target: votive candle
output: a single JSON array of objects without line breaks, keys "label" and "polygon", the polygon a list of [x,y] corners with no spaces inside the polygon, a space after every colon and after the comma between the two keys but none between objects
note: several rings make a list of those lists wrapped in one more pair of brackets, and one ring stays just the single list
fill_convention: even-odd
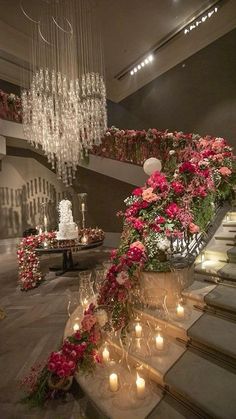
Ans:
[{"label": "votive candle", "polygon": [[73,326],[73,328],[74,332],[78,331],[80,328],[79,324],[77,323],[76,322]]},{"label": "votive candle", "polygon": [[179,318],[184,318],[184,307],[179,304],[178,303],[176,311],[178,319]]},{"label": "votive candle", "polygon": [[142,327],[140,323],[137,323],[135,326],[135,334],[137,338],[141,338],[142,334]]},{"label": "votive candle", "polygon": [[102,357],[104,362],[109,362],[110,358],[110,353],[108,349],[107,348],[106,346],[102,352]]},{"label": "votive candle", "polygon": [[161,336],[158,332],[158,334],[155,339],[156,347],[159,350],[163,350],[164,344],[164,340],[163,336]]},{"label": "votive candle", "polygon": [[109,386],[111,391],[114,392],[118,391],[119,384],[118,383],[118,375],[116,373],[112,373],[111,375],[110,373],[109,380]]},{"label": "votive candle", "polygon": [[139,399],[143,399],[145,396],[145,380],[137,374],[136,385],[137,396]]}]

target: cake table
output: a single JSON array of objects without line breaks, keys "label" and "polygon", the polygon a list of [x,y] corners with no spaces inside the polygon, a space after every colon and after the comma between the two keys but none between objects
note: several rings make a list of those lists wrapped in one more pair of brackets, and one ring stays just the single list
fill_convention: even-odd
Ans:
[{"label": "cake table", "polygon": [[102,246],[103,242],[104,241],[97,241],[99,242],[95,242],[86,244],[78,244],[67,246],[62,247],[46,248],[38,248],[37,247],[36,252],[41,255],[46,254],[56,254],[61,253],[62,255],[62,266],[53,266],[49,268],[52,271],[56,271],[56,276],[60,276],[69,271],[80,270],[87,269],[85,268],[80,267],[79,263],[74,263],[72,254]]}]

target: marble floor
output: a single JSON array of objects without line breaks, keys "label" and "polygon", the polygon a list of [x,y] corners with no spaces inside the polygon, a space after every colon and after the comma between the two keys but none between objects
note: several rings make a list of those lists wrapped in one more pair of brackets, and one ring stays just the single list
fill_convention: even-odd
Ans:
[{"label": "marble floor", "polygon": [[[49,275],[47,280],[36,289],[29,292],[21,292],[17,284],[16,240],[0,240],[0,307],[6,311],[6,318],[0,321],[0,419],[79,419],[85,417],[84,413],[86,401],[80,389],[75,387],[74,394],[69,396],[67,402],[52,402],[45,408],[41,410],[35,409],[30,410],[19,402],[24,394],[19,384],[20,380],[24,377],[35,362],[40,362],[46,359],[49,353],[60,345],[68,315],[67,310],[69,292],[76,292],[78,288],[78,273],[68,273],[61,277],[57,277],[53,274]],[[103,248],[85,252],[79,256],[81,263],[92,268],[109,258],[108,248]],[[54,260],[43,257],[41,263],[43,271],[47,272],[49,265],[58,261],[58,256]]]}]

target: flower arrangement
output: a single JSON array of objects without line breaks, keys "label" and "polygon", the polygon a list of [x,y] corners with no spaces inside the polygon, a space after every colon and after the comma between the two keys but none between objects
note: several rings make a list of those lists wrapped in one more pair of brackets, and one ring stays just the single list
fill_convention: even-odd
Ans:
[{"label": "flower arrangement", "polygon": [[16,122],[22,122],[22,106],[20,97],[12,93],[10,94],[6,93],[1,90],[0,91],[0,118]]},{"label": "flower arrangement", "polygon": [[19,277],[21,289],[26,291],[36,287],[39,285],[43,278],[39,268],[39,258],[37,254],[36,249],[40,247],[43,243],[47,243],[48,247],[53,247],[55,242],[56,234],[55,232],[47,232],[37,235],[31,235],[23,238],[20,243],[17,251],[17,255],[19,268]]},{"label": "flower arrangement", "polygon": [[28,394],[23,401],[33,406],[41,406],[48,400],[64,395],[63,390],[68,390],[68,383],[70,384],[70,379],[77,371],[91,373],[94,369],[97,363],[101,362],[100,356],[98,350],[99,343],[101,340],[101,327],[99,323],[99,319],[96,315],[95,307],[92,303],[84,313],[84,317],[81,324],[82,328],[66,339],[63,343],[60,350],[51,353],[45,365],[41,364],[32,368],[30,374],[21,383],[23,387],[27,389]]},{"label": "flower arrangement", "polygon": [[[232,151],[224,139],[208,137],[202,138],[193,134],[185,137],[182,133],[177,136],[172,133],[168,138],[168,144],[163,146],[166,159],[163,163],[164,172],[154,172],[147,181],[144,187],[136,188],[131,195],[125,201],[127,207],[124,213],[120,213],[124,220],[124,228],[119,248],[112,251],[111,257],[112,263],[101,288],[97,301],[97,308],[92,305],[85,313],[81,322],[82,330],[67,338],[59,351],[51,354],[26,401],[43,404],[47,399],[54,396],[49,387],[49,378],[53,377],[55,382],[73,375],[76,371],[90,372],[100,360],[98,349],[102,336],[102,331],[109,327],[108,323],[116,330],[125,330],[132,314],[132,291],[139,286],[139,274],[141,270],[167,271],[171,269],[169,257],[174,240],[186,239],[205,229],[213,214],[213,208],[211,204],[230,197],[232,189],[236,182],[235,161]],[[106,311],[109,315],[109,322],[103,321],[101,325],[95,311],[101,307],[106,307]],[[152,137],[150,132],[150,142]]]}]

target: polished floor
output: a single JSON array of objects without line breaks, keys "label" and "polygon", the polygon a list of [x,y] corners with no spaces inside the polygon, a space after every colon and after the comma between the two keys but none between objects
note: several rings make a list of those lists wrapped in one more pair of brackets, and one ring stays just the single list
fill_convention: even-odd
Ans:
[{"label": "polished floor", "polygon": [[[27,292],[21,292],[17,284],[16,240],[1,240],[0,245],[0,307],[6,311],[6,318],[0,321],[0,419],[79,419],[85,417],[84,413],[86,400],[79,389],[74,390],[75,396],[69,395],[67,402],[50,402],[43,410],[33,409],[29,410],[28,407],[19,403],[24,394],[19,385],[20,380],[27,374],[32,364],[45,360],[50,352],[58,348],[61,342],[66,322],[68,318],[67,308],[68,304],[68,295],[78,290],[78,273],[67,273],[62,277],[57,277],[53,274],[48,275],[48,279],[35,290]],[[96,249],[89,252],[84,252],[80,257],[80,262],[88,267],[93,268],[104,260],[108,258],[108,249]],[[60,261],[60,256],[54,260],[43,257],[41,264],[43,270],[47,273],[49,265],[56,261]]]}]

